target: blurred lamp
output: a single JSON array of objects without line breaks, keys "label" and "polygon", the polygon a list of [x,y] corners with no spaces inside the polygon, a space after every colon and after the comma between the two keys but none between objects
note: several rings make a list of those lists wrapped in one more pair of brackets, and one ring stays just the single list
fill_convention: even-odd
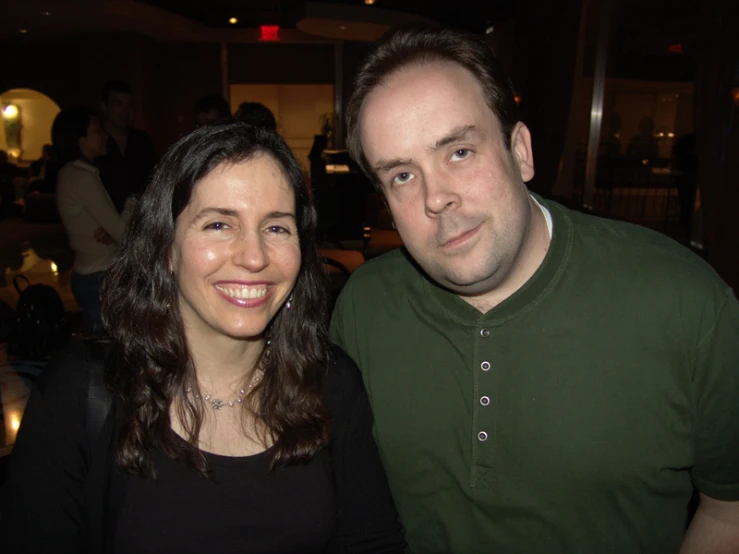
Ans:
[{"label": "blurred lamp", "polygon": [[236,24],[238,23],[238,19],[236,17],[232,17],[228,20],[230,24]]},{"label": "blurred lamp", "polygon": [[14,119],[18,117],[19,111],[17,105],[9,104],[4,108],[3,112],[3,116],[7,119]]}]

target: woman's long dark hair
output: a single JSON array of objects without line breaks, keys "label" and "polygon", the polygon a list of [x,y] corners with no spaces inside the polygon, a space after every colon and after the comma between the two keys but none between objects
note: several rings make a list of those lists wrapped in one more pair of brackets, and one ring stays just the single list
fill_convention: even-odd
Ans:
[{"label": "woman's long dark hair", "polygon": [[[326,328],[328,300],[324,274],[315,244],[316,214],[307,191],[300,166],[283,140],[275,133],[234,121],[202,128],[180,139],[162,158],[130,220],[120,246],[120,256],[105,276],[102,286],[102,315],[112,346],[109,385],[124,407],[124,420],[117,448],[118,463],[128,472],[143,476],[155,474],[150,455],[153,449],[159,449],[171,457],[183,459],[194,469],[205,474],[208,465],[197,446],[204,413],[203,401],[193,401],[185,390],[195,376],[178,304],[178,285],[169,268],[177,218],[189,203],[197,183],[221,164],[245,162],[259,155],[269,155],[279,163],[294,192],[302,262],[294,288],[291,309],[282,308],[271,321],[266,332],[270,340],[269,353],[260,360],[265,376],[250,394],[258,394],[259,402],[245,402],[249,409],[257,406],[256,415],[275,444],[271,449],[272,466],[306,460],[327,443],[328,416],[319,390],[330,352]],[[184,447],[171,432],[170,409],[173,404],[182,407],[180,418],[187,435],[188,446]]]}]

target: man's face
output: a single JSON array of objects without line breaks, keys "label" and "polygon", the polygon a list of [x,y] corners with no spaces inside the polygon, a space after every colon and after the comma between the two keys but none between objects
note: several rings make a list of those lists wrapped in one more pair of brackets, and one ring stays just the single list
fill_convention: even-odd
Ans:
[{"label": "man's face", "polygon": [[109,93],[107,101],[102,103],[102,109],[106,120],[115,126],[120,127],[126,127],[130,124],[132,117],[132,97],[130,93],[113,91]]},{"label": "man's face", "polygon": [[506,149],[498,118],[487,105],[480,85],[465,68],[451,63],[431,63],[399,70],[367,96],[360,114],[360,137],[366,158],[380,181],[397,229],[407,250],[432,279],[458,294],[473,296],[487,293],[502,285],[523,263],[522,257],[531,219],[530,201],[524,182],[530,180],[534,174],[528,129],[520,123],[513,129],[511,151]]},{"label": "man's face", "polygon": [[217,122],[221,119],[219,114],[217,110],[213,109],[205,112],[199,112],[195,114],[196,128],[199,128],[209,124]]}]

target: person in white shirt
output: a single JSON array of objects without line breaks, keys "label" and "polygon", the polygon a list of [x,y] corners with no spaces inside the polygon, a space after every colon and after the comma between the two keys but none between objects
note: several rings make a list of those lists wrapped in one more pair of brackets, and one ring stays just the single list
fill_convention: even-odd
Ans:
[{"label": "person in white shirt", "polygon": [[101,330],[99,286],[102,273],[114,260],[117,243],[122,236],[125,226],[124,216],[118,213],[99,176],[97,168],[92,165],[95,159],[106,154],[107,137],[95,112],[87,107],[68,108],[59,113],[52,126],[52,139],[60,169],[57,181],[57,203],[60,215],[75,255],[71,280],[72,292],[83,313],[85,333],[94,333]]}]

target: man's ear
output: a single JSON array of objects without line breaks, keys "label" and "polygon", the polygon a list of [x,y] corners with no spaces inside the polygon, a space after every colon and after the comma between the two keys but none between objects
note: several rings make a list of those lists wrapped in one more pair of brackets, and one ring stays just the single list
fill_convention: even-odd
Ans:
[{"label": "man's ear", "polygon": [[517,163],[523,182],[528,182],[533,178],[535,173],[531,137],[531,133],[524,123],[518,122],[514,127],[511,133],[511,153]]}]

